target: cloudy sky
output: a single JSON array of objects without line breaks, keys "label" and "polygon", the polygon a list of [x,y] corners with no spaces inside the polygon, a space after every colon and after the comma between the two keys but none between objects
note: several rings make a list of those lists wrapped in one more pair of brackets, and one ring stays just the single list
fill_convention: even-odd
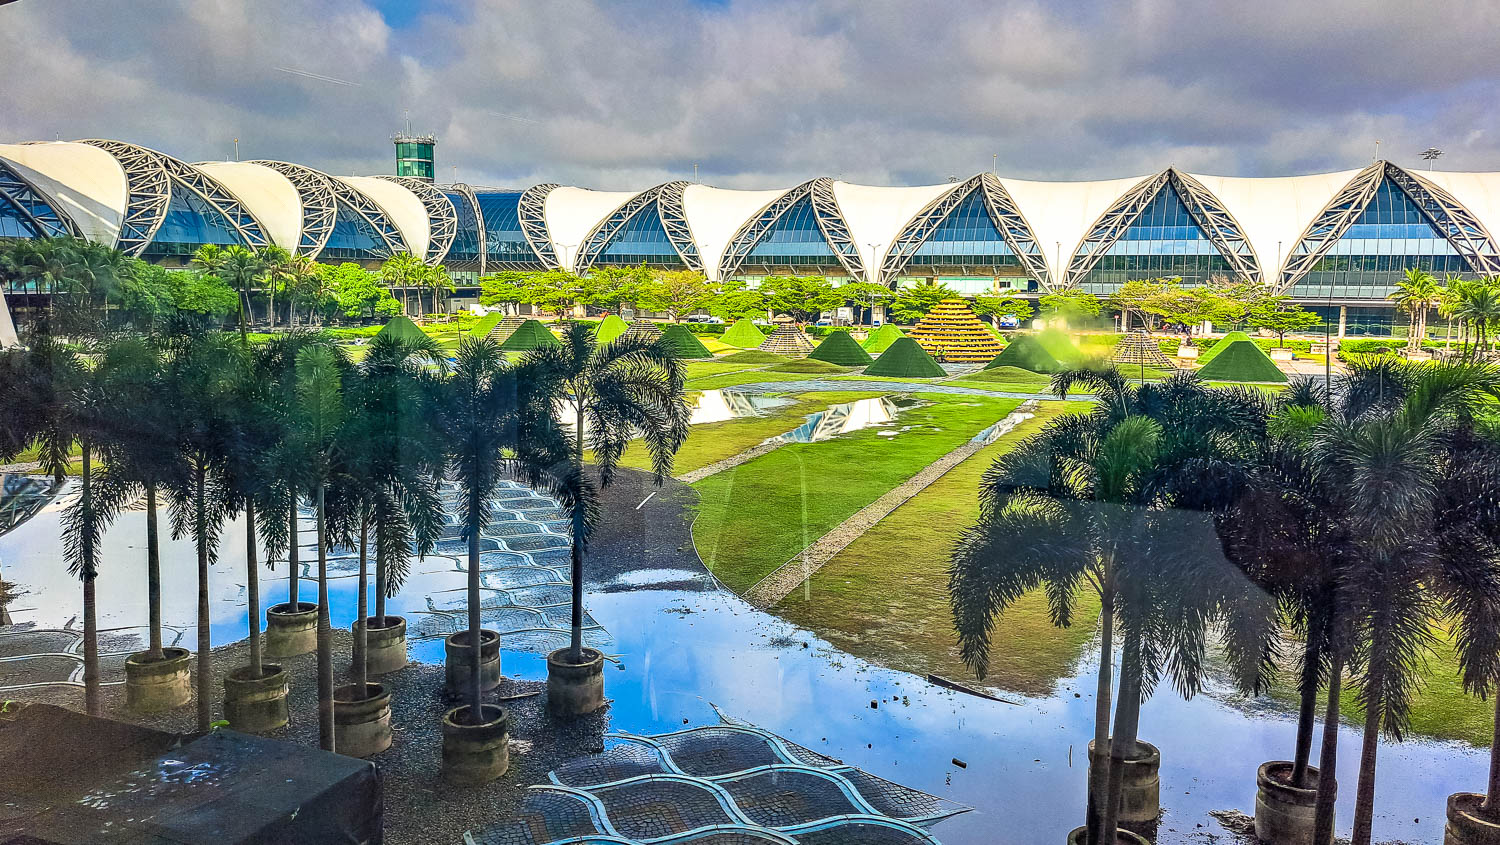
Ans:
[{"label": "cloudy sky", "polygon": [[141,143],[189,160],[231,158],[236,137],[243,158],[282,158],[338,173],[382,173],[393,168],[390,138],[409,109],[412,128],[437,134],[440,177],[496,186],[552,182],[624,190],[682,177],[730,187],[775,187],[823,175],[874,184],[929,184],[991,168],[1021,178],[1080,179],[1138,175],[1173,165],[1213,175],[1278,175],[1360,167],[1376,154],[1410,165],[1427,146],[1443,148],[1443,169],[1500,171],[1500,2],[1431,0],[1055,0],[1051,3],[967,0],[21,0],[0,8],[0,141],[110,137]]}]

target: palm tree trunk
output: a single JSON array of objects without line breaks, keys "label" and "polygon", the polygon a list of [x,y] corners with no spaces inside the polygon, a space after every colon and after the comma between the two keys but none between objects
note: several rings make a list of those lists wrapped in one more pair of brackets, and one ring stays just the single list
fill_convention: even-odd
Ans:
[{"label": "palm tree trunk", "polygon": [[[1138,728],[1142,688],[1140,642],[1139,634],[1128,633],[1122,655],[1121,678],[1108,759],[1109,763],[1104,814],[1100,827],[1100,842],[1113,845],[1118,839],[1119,817],[1123,796],[1123,780],[1126,759],[1134,750]],[[1096,750],[1096,759],[1101,759]]]},{"label": "palm tree trunk", "polygon": [[375,616],[380,627],[385,627],[386,623],[385,617],[387,580],[386,563],[384,554],[377,543],[376,556],[376,577]]},{"label": "palm tree trunk", "polygon": [[[572,602],[570,626],[571,630],[569,660],[575,664],[583,664],[582,622],[583,614],[583,549],[585,512],[579,497],[575,495],[572,511],[571,574],[571,590]],[[585,398],[582,389],[575,391],[575,451],[573,456],[575,464],[575,482],[581,486],[582,472],[584,415],[583,410]]]},{"label": "palm tree trunk", "polygon": [[83,640],[84,652],[83,677],[85,689],[86,712],[92,716],[100,715],[100,705],[95,553],[93,538],[91,446],[86,440],[81,444],[82,456],[82,477],[81,508],[85,516],[82,540],[82,563],[81,574],[83,598],[84,636]]},{"label": "palm tree trunk", "polygon": [[258,576],[258,560],[256,544],[256,523],[254,503],[247,499],[245,506],[246,528],[246,568],[248,604],[250,667],[254,678],[262,677],[264,665],[261,638],[261,621]]},{"label": "palm tree trunk", "polygon": [[269,300],[268,305],[268,323],[270,327],[274,329],[276,316],[274,294],[274,282],[268,281],[267,287]]},{"label": "palm tree trunk", "polygon": [[156,509],[156,485],[153,480],[145,484],[148,576],[149,651],[147,656],[151,660],[160,660],[164,658],[162,635],[161,584],[158,521]]},{"label": "palm tree trunk", "polygon": [[320,748],[327,751],[335,751],[333,728],[333,676],[331,646],[331,627],[328,591],[325,504],[325,486],[320,480],[316,493],[316,525],[318,545],[318,617],[316,635],[318,681]]},{"label": "palm tree trunk", "polygon": [[468,547],[467,602],[469,633],[469,643],[471,650],[469,715],[471,724],[478,725],[484,723],[481,684],[481,631],[479,554],[480,550],[478,513],[479,507],[477,491],[472,493],[469,511],[471,516],[468,528]]},{"label": "palm tree trunk", "polygon": [[1316,633],[1310,630],[1308,641],[1303,656],[1303,664],[1300,679],[1300,704],[1292,776],[1292,785],[1299,788],[1311,788],[1308,780],[1312,742],[1315,725],[1320,674],[1319,667],[1321,656]]},{"label": "palm tree trunk", "polygon": [[206,511],[206,469],[200,457],[195,468],[194,491],[194,529],[198,560],[197,632],[198,648],[196,659],[197,665],[197,727],[200,732],[207,732],[211,726],[212,681],[209,591],[209,566],[208,533]]},{"label": "palm tree trunk", "polygon": [[1332,845],[1336,790],[1336,770],[1340,721],[1340,704],[1343,663],[1342,657],[1335,649],[1330,666],[1319,765],[1319,774],[1315,813],[1313,845]]},{"label": "palm tree trunk", "polygon": [[298,522],[297,495],[295,486],[288,483],[288,492],[290,497],[289,514],[288,555],[289,577],[289,591],[288,608],[289,612],[296,612],[300,609],[299,594],[300,566],[298,548],[299,539]]},{"label": "palm tree trunk", "polygon": [[1088,776],[1088,804],[1086,811],[1087,842],[1096,845],[1101,842],[1100,828],[1104,814],[1102,804],[1107,795],[1108,761],[1110,757],[1110,718],[1113,683],[1113,619],[1115,599],[1110,562],[1106,562],[1101,591],[1101,630],[1100,663],[1096,688],[1094,747],[1093,762],[1090,766]]},{"label": "palm tree trunk", "polygon": [[368,564],[367,553],[368,531],[368,513],[361,513],[357,607],[354,646],[354,683],[357,699],[364,700],[368,680],[367,663],[368,631],[367,601],[368,583]]},{"label": "palm tree trunk", "polygon": [[1359,775],[1356,796],[1351,845],[1370,845],[1372,833],[1376,768],[1381,717],[1382,696],[1377,686],[1376,693],[1367,697]]},{"label": "palm tree trunk", "polygon": [[1500,694],[1495,694],[1496,717],[1495,728],[1492,734],[1492,741],[1490,753],[1490,763],[1486,794],[1481,810],[1486,816],[1492,819],[1500,815],[1496,806],[1500,801]]}]

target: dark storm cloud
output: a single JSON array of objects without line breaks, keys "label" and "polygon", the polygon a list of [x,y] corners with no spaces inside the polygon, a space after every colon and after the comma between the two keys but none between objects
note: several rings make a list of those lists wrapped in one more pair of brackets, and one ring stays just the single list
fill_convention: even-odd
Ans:
[{"label": "dark storm cloud", "polygon": [[134,0],[128,3],[54,0],[13,4],[0,12],[0,139],[107,136],[135,140],[189,159],[225,158],[238,136],[243,156],[295,159],[337,173],[389,170],[389,136],[410,108],[414,128],[438,133],[441,175],[490,185],[558,181],[620,190],[691,175],[695,161],[703,180],[743,188],[785,185],[820,174],[876,183],[934,182],[988,168],[998,154],[1001,173],[1029,178],[1106,178],[1150,172],[1170,164],[1203,172],[1267,175],[1361,166],[1375,151],[1406,162],[1430,144],[1448,149],[1443,167],[1500,170],[1499,79],[1493,46],[1500,31],[1500,4],[1266,0],[1259,2],[872,2],[868,0],[762,0],[756,3],[442,0],[391,22],[362,0]]}]

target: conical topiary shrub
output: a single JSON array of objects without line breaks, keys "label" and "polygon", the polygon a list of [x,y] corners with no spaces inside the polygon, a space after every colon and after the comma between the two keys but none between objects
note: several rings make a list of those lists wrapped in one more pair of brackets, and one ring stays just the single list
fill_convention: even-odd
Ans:
[{"label": "conical topiary shrub", "polygon": [[668,324],[661,330],[662,340],[676,353],[679,358],[690,359],[713,358],[712,354],[704,345],[684,324]]},{"label": "conical topiary shrub", "polygon": [[522,325],[526,322],[526,318],[516,315],[506,315],[497,323],[491,329],[487,335],[488,338],[498,343],[502,343]]},{"label": "conical topiary shrub", "polygon": [[866,351],[877,355],[884,352],[895,340],[905,336],[903,332],[895,326],[890,324],[884,324],[880,328],[869,334],[862,346]]},{"label": "conical topiary shrub", "polygon": [[491,313],[485,315],[478,320],[469,331],[469,335],[476,339],[481,339],[487,337],[490,333],[503,319],[503,315],[499,313]]},{"label": "conical topiary shrub", "polygon": [[1250,341],[1250,337],[1243,331],[1232,331],[1199,356],[1198,362],[1200,366],[1205,366],[1236,341]]},{"label": "conical topiary shrub", "polygon": [[908,378],[932,378],[941,377],[947,374],[916,341],[906,337],[901,337],[891,344],[865,371],[866,375]]},{"label": "conical topiary shrub", "polygon": [[1047,329],[1035,335],[1037,341],[1047,353],[1061,365],[1076,366],[1083,362],[1084,356],[1080,349],[1075,345],[1071,337],[1062,331],[1055,329]]},{"label": "conical topiary shrub", "polygon": [[828,335],[808,357],[817,360],[843,366],[864,366],[874,362],[872,356],[866,351],[845,331],[834,331]]},{"label": "conical topiary shrub", "polygon": [[652,321],[641,318],[633,321],[629,324],[627,333],[633,337],[643,337],[649,341],[654,341],[661,337],[662,333],[660,328]]},{"label": "conical topiary shrub", "polygon": [[399,339],[420,339],[426,336],[414,322],[404,315],[399,315],[390,319],[376,336],[393,336]]},{"label": "conical topiary shrub", "polygon": [[507,351],[528,351],[539,347],[560,345],[560,341],[548,329],[535,319],[528,319],[501,344],[501,349]]},{"label": "conical topiary shrub", "polygon": [[1213,360],[1198,370],[1198,374],[1203,380],[1241,382],[1287,382],[1287,377],[1255,343],[1248,339],[1234,341],[1218,353]]},{"label": "conical topiary shrub", "polygon": [[790,357],[804,357],[814,350],[814,344],[805,332],[793,323],[786,323],[777,327],[758,348],[763,351]]},{"label": "conical topiary shrub", "polygon": [[611,342],[627,332],[629,328],[628,324],[617,315],[611,314],[605,317],[596,328],[596,342],[601,345]]},{"label": "conical topiary shrub", "polygon": [[720,338],[724,344],[745,349],[751,349],[759,347],[764,341],[766,336],[749,318],[742,318],[731,325]]},{"label": "conical topiary shrub", "polygon": [[990,363],[985,366],[987,370],[1006,366],[1015,367],[1032,372],[1046,374],[1055,373],[1067,368],[1043,344],[1036,335],[1022,334],[1016,336]]}]

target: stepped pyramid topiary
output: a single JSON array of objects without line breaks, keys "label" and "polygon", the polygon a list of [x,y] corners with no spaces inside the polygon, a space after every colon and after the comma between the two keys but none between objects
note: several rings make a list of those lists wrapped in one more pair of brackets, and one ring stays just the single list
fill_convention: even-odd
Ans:
[{"label": "stepped pyramid topiary", "polygon": [[905,336],[903,332],[892,324],[884,324],[880,328],[869,334],[862,346],[866,351],[877,355],[883,352],[896,340]]},{"label": "stepped pyramid topiary", "polygon": [[798,327],[791,322],[777,326],[758,348],[762,351],[790,357],[805,357],[815,348],[812,340]]},{"label": "stepped pyramid topiary", "polygon": [[1137,331],[1126,334],[1115,347],[1110,360],[1117,365],[1142,365],[1159,368],[1173,368],[1173,364],[1160,350],[1159,344],[1153,337],[1143,331]]},{"label": "stepped pyramid topiary", "polygon": [[377,336],[393,336],[399,339],[423,339],[426,335],[414,322],[404,315],[399,315],[390,319],[377,334]]},{"label": "stepped pyramid topiary", "polygon": [[1203,380],[1241,382],[1287,382],[1287,377],[1255,343],[1248,339],[1234,341],[1220,351],[1213,360],[1197,371]]},{"label": "stepped pyramid topiary", "polygon": [[602,345],[610,342],[628,332],[629,326],[618,315],[610,314],[605,317],[596,328],[595,332],[597,344]]},{"label": "stepped pyramid topiary", "polygon": [[1199,356],[1198,360],[1199,366],[1205,366],[1222,352],[1235,342],[1241,340],[1250,341],[1249,335],[1241,331],[1232,331]]},{"label": "stepped pyramid topiary", "polygon": [[526,319],[516,315],[506,315],[491,328],[487,336],[498,343],[503,343],[519,328],[525,323]]},{"label": "stepped pyramid topiary", "polygon": [[965,302],[959,299],[948,299],[942,301],[906,334],[918,343],[928,353],[945,361],[980,363],[990,361],[1004,346],[973,313]]},{"label": "stepped pyramid topiary", "polygon": [[528,351],[539,347],[560,345],[560,341],[544,326],[538,320],[530,319],[524,321],[501,345],[501,349],[507,351]]},{"label": "stepped pyramid topiary", "polygon": [[1049,374],[1059,372],[1067,368],[1065,364],[1057,359],[1046,347],[1036,335],[1024,334],[1015,337],[1007,347],[984,368],[988,370],[1007,366],[1014,367],[1036,373]]},{"label": "stepped pyramid topiary", "polygon": [[829,334],[808,357],[817,360],[842,366],[864,366],[872,363],[873,359],[846,331],[834,331]]},{"label": "stepped pyramid topiary", "polygon": [[703,344],[684,324],[668,324],[661,332],[662,340],[676,353],[679,358],[690,359],[713,358],[713,354]]},{"label": "stepped pyramid topiary", "polygon": [[483,316],[472,326],[469,332],[470,336],[476,339],[481,339],[487,337],[490,333],[503,319],[503,315],[496,313],[491,313]]},{"label": "stepped pyramid topiary", "polygon": [[941,377],[947,374],[937,362],[912,338],[903,337],[898,339],[887,348],[874,363],[864,370],[866,375],[908,378],[932,378]]},{"label": "stepped pyramid topiary", "polygon": [[650,341],[654,341],[662,336],[661,329],[653,322],[643,318],[634,320],[630,323],[626,334],[632,337],[642,337]]},{"label": "stepped pyramid topiary", "polygon": [[764,342],[766,335],[748,318],[741,318],[732,325],[720,338],[724,344],[745,349],[750,349],[758,347]]}]

